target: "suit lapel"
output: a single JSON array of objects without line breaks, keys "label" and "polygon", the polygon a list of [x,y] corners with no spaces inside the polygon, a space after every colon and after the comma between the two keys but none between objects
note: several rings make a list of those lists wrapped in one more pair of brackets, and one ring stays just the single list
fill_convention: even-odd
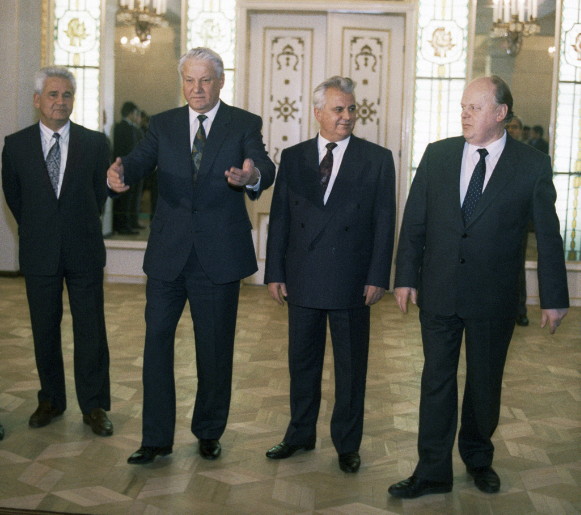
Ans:
[{"label": "suit lapel", "polygon": [[324,208],[322,191],[320,183],[319,170],[318,139],[316,138],[305,142],[305,150],[301,157],[302,161],[298,171],[301,175],[300,181],[305,189],[305,195],[313,205],[320,209]]},{"label": "suit lapel", "polygon": [[202,161],[198,176],[198,181],[204,180],[205,177],[212,168],[214,160],[217,156],[222,145],[227,136],[232,120],[232,116],[230,110],[230,106],[221,101],[220,106],[212,123],[211,129],[204,147]]},{"label": "suit lapel", "polygon": [[72,122],[71,121],[70,126],[68,149],[66,159],[66,163],[59,199],[66,192],[67,184],[71,181],[74,174],[72,170],[77,170],[80,168],[76,165],[81,159],[82,151],[84,147],[82,143],[82,137],[80,127]]},{"label": "suit lapel", "polygon": [[512,149],[514,142],[510,137],[507,137],[506,144],[487,184],[480,199],[477,204],[470,220],[468,226],[475,222],[491,205],[494,199],[500,192],[504,191],[514,176],[511,172],[515,165]]},{"label": "suit lapel", "polygon": [[[35,166],[34,168],[39,171],[40,179],[40,183],[42,187],[53,191],[53,189],[48,172],[43,152],[42,143],[41,138],[42,138],[39,124],[37,123],[32,128],[32,150]],[[57,201],[56,195],[54,197]]]},{"label": "suit lapel", "polygon": [[338,173],[326,204],[325,209],[329,211],[340,209],[344,202],[355,190],[356,185],[360,182],[359,178],[365,164],[365,160],[361,152],[361,140],[354,136],[352,136],[344,153]]},{"label": "suit lapel", "polygon": [[319,179],[318,156],[318,147],[317,138],[313,139],[313,144],[305,153],[305,157],[310,157],[311,161],[315,163],[314,169],[307,166],[302,168],[307,176],[303,177],[309,197],[318,209],[314,209],[313,224],[314,228],[312,242],[316,241],[322,234],[326,226],[343,207],[346,201],[352,194],[360,180],[360,175],[365,165],[365,161],[361,153],[361,140],[352,135],[345,152],[341,164],[326,205],[323,202],[323,197]]},{"label": "suit lapel", "polygon": [[464,226],[460,200],[460,179],[462,167],[462,162],[465,140],[462,136],[452,140],[449,155],[449,160],[443,165],[442,172],[441,183],[445,185],[453,185],[445,190],[443,202],[444,205],[449,205],[452,211],[452,215],[454,222],[460,226]]}]

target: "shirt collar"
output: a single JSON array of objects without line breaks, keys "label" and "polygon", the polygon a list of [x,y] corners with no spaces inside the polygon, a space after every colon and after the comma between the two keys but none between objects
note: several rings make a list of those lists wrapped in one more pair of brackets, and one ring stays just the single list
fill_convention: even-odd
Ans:
[{"label": "shirt collar", "polygon": [[70,133],[70,119],[66,124],[57,131],[55,131],[49,128],[40,121],[39,120],[39,125],[41,134],[45,141],[50,142],[51,138],[52,138],[54,133],[58,132],[61,140],[67,140]]},{"label": "shirt collar", "polygon": [[[326,145],[331,142],[325,138],[321,136],[320,132],[319,131],[318,138],[318,146],[319,152],[326,152]],[[350,136],[342,140],[338,141],[335,142],[338,148],[343,151],[345,150],[350,140]]]},{"label": "shirt collar", "polygon": [[478,158],[480,157],[477,153],[478,149],[482,148],[486,148],[491,159],[495,160],[499,157],[503,150],[505,146],[507,138],[507,134],[506,129],[503,133],[502,137],[490,144],[485,147],[478,146],[469,144],[468,151],[468,155]]},{"label": "shirt collar", "polygon": [[222,101],[218,100],[217,104],[209,111],[205,113],[199,113],[194,110],[188,105],[189,114],[189,118],[190,126],[197,121],[197,117],[201,114],[204,114],[208,119],[211,125],[215,117]]}]

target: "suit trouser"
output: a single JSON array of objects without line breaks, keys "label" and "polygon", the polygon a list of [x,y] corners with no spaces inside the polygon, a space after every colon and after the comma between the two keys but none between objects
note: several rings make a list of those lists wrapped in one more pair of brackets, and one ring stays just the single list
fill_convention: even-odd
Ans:
[{"label": "suit trouser", "polygon": [[466,380],[462,407],[461,426],[458,438],[460,455],[465,464],[470,467],[488,466],[492,464],[494,449],[491,438],[498,424],[500,409],[502,377],[507,354],[515,323],[515,319],[462,319],[457,316],[439,316],[420,310],[420,318],[425,362],[422,374],[418,442],[419,461],[414,474],[421,478],[436,481],[453,482],[452,451],[457,427],[458,411],[458,395],[457,372],[462,338],[465,333],[466,355]]},{"label": "suit trouser", "polygon": [[327,321],[328,316],[334,355],[335,385],[335,402],[331,423],[331,437],[338,454],[358,451],[362,438],[366,379],[369,343],[370,310],[367,306],[355,309],[329,310],[307,308],[289,304],[289,368],[291,381],[290,388],[291,419],[284,438],[286,442],[292,445],[305,445],[316,438],[316,426],[321,402],[321,382],[324,359]]},{"label": "suit trouser", "polygon": [[145,312],[146,326],[143,373],[144,396],[142,446],[173,446],[176,415],[176,390],[174,372],[174,346],[176,329],[187,299],[189,303],[194,327],[197,374],[197,391],[191,427],[192,432],[198,439],[219,439],[225,430],[229,409],[231,394],[233,351],[240,283],[214,284],[207,278],[193,250],[189,260],[180,276],[175,281],[163,281],[149,277],[146,288],[147,303]]},{"label": "suit trouser", "polygon": [[25,278],[33,335],[36,361],[41,387],[38,396],[38,401],[50,401],[53,407],[64,411],[67,406],[64,368],[61,339],[61,323],[63,312],[63,283],[66,282],[73,325],[74,349],[74,374],[77,398],[82,412],[88,414],[94,408],[110,409],[109,357],[104,314],[103,269],[100,268],[85,272],[61,270],[57,275],[43,276],[26,274]]}]

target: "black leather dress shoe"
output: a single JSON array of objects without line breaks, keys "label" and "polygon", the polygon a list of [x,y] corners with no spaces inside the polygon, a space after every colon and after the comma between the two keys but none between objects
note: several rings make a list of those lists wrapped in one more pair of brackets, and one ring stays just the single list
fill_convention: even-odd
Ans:
[{"label": "black leather dress shoe", "polygon": [[156,456],[166,456],[172,453],[172,446],[158,447],[152,447],[142,446],[134,453],[127,460],[129,464],[147,464],[153,462]]},{"label": "black leather dress shoe", "polygon": [[273,447],[266,452],[266,456],[271,459],[285,459],[293,455],[297,451],[302,449],[306,451],[314,450],[315,446],[315,440],[314,440],[304,445],[291,445],[283,441]]},{"label": "black leather dress shoe", "polygon": [[221,452],[221,446],[219,440],[215,439],[199,439],[198,446],[198,450],[201,457],[208,460],[215,460],[220,456]]},{"label": "black leather dress shoe", "polygon": [[491,466],[487,466],[483,467],[474,467],[476,468],[467,467],[467,471],[474,479],[474,483],[479,490],[486,493],[497,493],[500,489],[500,479],[498,475]]},{"label": "black leather dress shoe", "polygon": [[449,493],[452,489],[452,483],[438,482],[421,479],[415,476],[411,476],[411,477],[389,487],[388,493],[394,497],[406,499],[416,498],[425,495],[432,494]]},{"label": "black leather dress shoe", "polygon": [[100,436],[111,436],[113,433],[113,426],[106,413],[104,409],[100,408],[95,408],[88,414],[83,414],[83,422],[91,426],[92,431],[96,434]]},{"label": "black leather dress shoe", "polygon": [[516,319],[516,324],[524,327],[529,325],[529,320],[527,316],[525,315],[518,315]]},{"label": "black leather dress shoe", "polygon": [[359,470],[361,463],[360,456],[358,452],[349,452],[351,453],[339,454],[339,465],[341,470],[347,473],[355,473]]},{"label": "black leather dress shoe", "polygon": [[37,409],[31,416],[29,420],[29,427],[39,428],[47,425],[56,417],[61,415],[64,411],[53,407],[50,401],[41,401]]}]

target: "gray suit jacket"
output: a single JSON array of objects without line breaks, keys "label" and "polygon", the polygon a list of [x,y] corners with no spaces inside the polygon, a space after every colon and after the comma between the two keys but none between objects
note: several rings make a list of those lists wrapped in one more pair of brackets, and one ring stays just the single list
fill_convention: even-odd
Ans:
[{"label": "gray suit jacket", "polygon": [[274,192],[269,222],[265,282],[286,282],[289,303],[319,309],[345,309],[364,305],[364,285],[371,285],[388,288],[390,275],[395,221],[395,170],[391,152],[384,148],[352,136],[344,155],[334,186],[325,206],[319,179],[319,165],[317,139],[308,140],[283,151]]},{"label": "gray suit jacket", "polygon": [[395,287],[414,287],[419,290],[419,307],[440,316],[456,314],[463,318],[511,318],[516,316],[518,303],[518,277],[522,261],[522,242],[529,220],[533,222],[537,238],[539,287],[542,308],[568,308],[568,294],[563,245],[554,203],[556,196],[549,157],[507,136],[506,145],[468,225],[464,226],[461,212],[459,187],[462,155],[465,141],[462,137],[451,138],[428,145],[415,176],[406,205],[397,254]]}]

